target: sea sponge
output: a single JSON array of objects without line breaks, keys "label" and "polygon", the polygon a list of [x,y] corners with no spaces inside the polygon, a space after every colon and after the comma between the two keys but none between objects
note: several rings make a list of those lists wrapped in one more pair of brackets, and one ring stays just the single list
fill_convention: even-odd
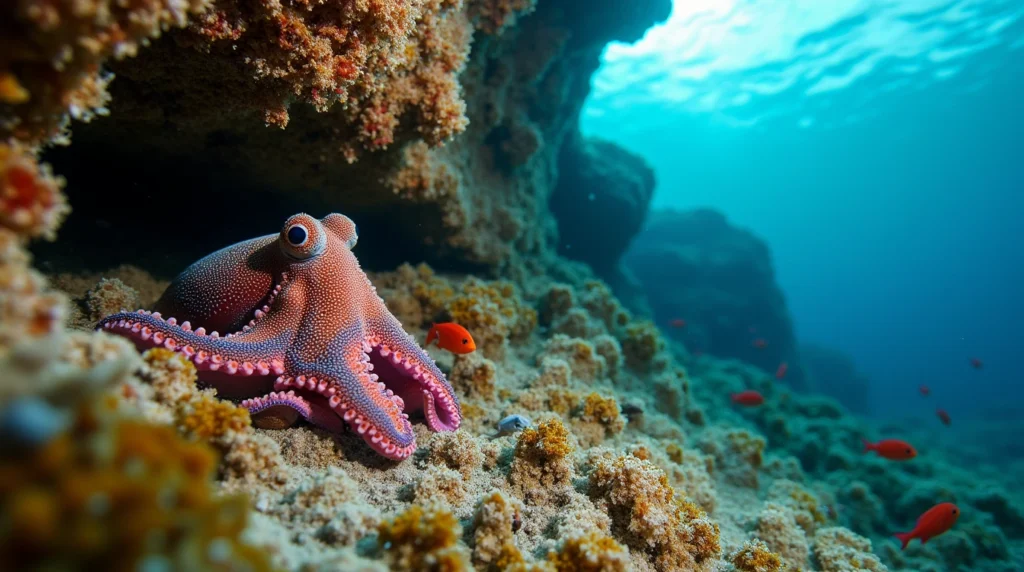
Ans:
[{"label": "sea sponge", "polygon": [[[46,163],[40,164],[26,148],[16,142],[0,143],[0,225],[10,229],[19,235],[31,239],[36,238],[55,239],[56,231],[70,210],[62,190],[65,182],[62,177],[54,176]],[[4,105],[0,99],[0,133],[3,129]],[[4,68],[4,56],[0,56],[0,75]]]},{"label": "sea sponge", "polygon": [[570,535],[562,541],[557,551],[551,551],[548,556],[548,561],[553,564],[556,572],[625,572],[632,569],[627,549],[614,539],[599,531],[592,530],[585,533]]},{"label": "sea sponge", "polygon": [[574,291],[571,286],[565,284],[555,283],[550,286],[548,290],[543,296],[541,300],[541,320],[546,325],[551,325],[556,319],[565,315],[576,304]]},{"label": "sea sponge", "polygon": [[814,536],[814,557],[821,572],[851,572],[856,571],[887,572],[888,568],[882,564],[880,560],[871,553],[872,546],[869,540],[840,527],[832,527],[819,530]]},{"label": "sea sponge", "polygon": [[0,53],[0,140],[14,138],[32,145],[44,144],[52,140],[66,141],[65,131],[70,117],[87,122],[95,115],[104,115],[109,97],[105,87],[112,77],[101,70],[103,63],[110,58],[118,59],[135,55],[140,45],[173,26],[184,27],[189,17],[207,8],[208,0],[156,0],[148,2],[125,3],[108,0],[86,0],[82,2],[4,2],[0,17],[5,23],[4,48]]},{"label": "sea sponge", "polygon": [[462,531],[457,519],[448,510],[432,507],[413,505],[392,519],[382,522],[378,528],[378,543],[384,549],[387,560],[392,570],[413,571],[459,572],[471,570],[469,559],[463,548],[457,545]]},{"label": "sea sponge", "polygon": [[445,432],[434,435],[430,440],[426,460],[429,463],[458,471],[463,477],[468,479],[471,475],[481,469],[484,459],[479,443],[467,432],[463,430],[452,432]]},{"label": "sea sponge", "polygon": [[539,423],[536,428],[528,428],[519,433],[509,474],[509,480],[529,504],[542,503],[551,496],[565,493],[570,488],[573,471],[572,454],[574,447],[570,440],[570,434],[560,419],[553,418]]},{"label": "sea sponge", "polygon": [[606,364],[609,376],[615,378],[619,371],[623,360],[622,348],[618,341],[612,336],[607,334],[603,334],[595,337],[591,340],[597,354],[605,359]]},{"label": "sea sponge", "polygon": [[315,529],[314,535],[323,542],[333,545],[351,546],[378,528],[381,520],[377,509],[366,502],[357,483],[338,467],[329,467],[324,473],[305,479],[293,490],[284,495],[272,508],[271,512],[283,520]]},{"label": "sea sponge", "polygon": [[623,455],[612,459],[598,458],[588,480],[590,498],[606,504],[613,523],[613,532],[634,550],[646,554],[655,568],[697,570],[713,564],[720,552],[718,525],[711,522],[700,508],[687,500],[677,496],[664,472],[650,462],[631,455]]},{"label": "sea sponge", "polygon": [[755,539],[747,542],[741,547],[729,555],[729,560],[738,572],[780,572],[784,570],[782,559],[776,554],[770,551],[768,547],[764,542]]},{"label": "sea sponge", "polygon": [[476,563],[483,564],[497,563],[504,555],[518,550],[515,546],[515,533],[522,527],[523,506],[520,501],[498,490],[493,490],[480,499],[473,520],[473,558]]},{"label": "sea sponge", "polygon": [[584,282],[583,288],[578,297],[581,305],[587,309],[591,315],[604,323],[608,331],[614,333],[628,324],[631,319],[629,313],[624,310],[607,285],[602,282],[594,280]]},{"label": "sea sponge", "polygon": [[457,355],[448,378],[458,395],[476,397],[487,400],[493,400],[495,396],[496,368],[493,361],[478,355],[474,353],[465,355]]},{"label": "sea sponge", "polygon": [[798,569],[806,567],[809,549],[806,533],[797,523],[792,512],[784,506],[767,502],[758,515],[754,532],[755,537],[765,543],[771,551],[777,554],[788,566]]},{"label": "sea sponge", "polygon": [[131,310],[139,306],[139,293],[135,290],[117,278],[109,279],[103,278],[91,289],[86,293],[86,303],[91,321],[96,322],[109,315],[126,310]]},{"label": "sea sponge", "polygon": [[593,337],[601,334],[604,330],[602,326],[592,320],[588,312],[582,308],[572,308],[563,315],[554,321],[551,326],[551,331],[567,335],[572,337],[587,338]]},{"label": "sea sponge", "polygon": [[573,376],[582,381],[591,382],[603,378],[607,370],[607,365],[604,357],[598,354],[592,344],[585,340],[577,338],[572,338],[563,334],[557,334],[548,339],[542,352],[538,358],[542,361],[547,358],[559,358],[565,360],[570,366]]},{"label": "sea sponge", "polygon": [[424,505],[453,508],[458,507],[466,495],[466,486],[462,474],[449,468],[437,465],[429,465],[419,476],[413,487],[413,495],[415,502]]},{"label": "sea sponge", "polygon": [[256,570],[270,570],[266,554],[241,540],[248,514],[248,500],[243,496],[218,497],[212,489],[212,478],[216,463],[214,452],[203,444],[184,442],[172,429],[125,418],[116,410],[116,399],[80,403],[69,428],[26,456],[0,457],[0,503],[5,509],[5,525],[0,536],[0,555],[7,566],[17,569],[87,568],[98,562],[111,569],[133,569],[157,566],[173,569],[210,569],[230,565]]}]

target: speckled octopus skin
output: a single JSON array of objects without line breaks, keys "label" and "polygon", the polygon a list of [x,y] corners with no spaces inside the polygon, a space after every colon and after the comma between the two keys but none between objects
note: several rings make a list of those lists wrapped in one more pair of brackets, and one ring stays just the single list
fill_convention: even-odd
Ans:
[{"label": "speckled octopus skin", "polygon": [[385,306],[351,252],[356,240],[356,225],[344,215],[332,214],[319,221],[303,213],[289,217],[280,233],[244,241],[206,256],[185,270],[164,293],[153,311],[123,312],[104,318],[97,327],[132,339],[140,349],[162,346],[180,353],[196,364],[200,381],[216,388],[222,397],[243,400],[258,427],[287,427],[302,417],[333,432],[345,430],[345,422],[375,450],[390,459],[405,459],[417,448],[408,413],[421,411],[433,431],[454,431],[462,423],[459,402],[445,376]]}]

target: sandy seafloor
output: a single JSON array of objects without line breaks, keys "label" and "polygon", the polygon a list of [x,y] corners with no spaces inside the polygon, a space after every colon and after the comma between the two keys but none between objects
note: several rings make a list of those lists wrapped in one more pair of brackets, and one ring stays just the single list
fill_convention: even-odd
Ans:
[{"label": "sandy seafloor", "polygon": [[[306,425],[283,430],[255,430],[198,404],[210,399],[193,387],[190,364],[168,355],[147,354],[145,373],[124,380],[123,400],[154,422],[175,424],[183,435],[208,440],[222,454],[216,490],[248,493],[252,504],[244,541],[267,549],[273,564],[287,569],[672,570],[1021,570],[1024,523],[1010,472],[982,471],[963,465],[937,441],[919,445],[920,457],[901,464],[860,453],[860,437],[879,438],[877,427],[848,415],[832,400],[794,394],[766,373],[736,361],[690,356],[680,345],[667,344],[653,324],[631,318],[600,282],[585,279],[574,285],[538,279],[527,292],[504,282],[435,275],[428,267],[404,265],[395,271],[370,275],[389,308],[422,343],[430,317],[444,311],[472,330],[479,350],[464,357],[429,348],[462,399],[464,425],[454,434],[436,434],[415,422],[418,450],[411,459],[396,463],[376,456],[356,435],[331,435]],[[165,286],[137,268],[121,267],[87,276],[56,275],[53,283],[73,297],[72,322],[81,326],[127,301],[147,306]],[[901,552],[891,533],[909,528],[915,514],[947,499],[959,503],[965,515],[949,534]],[[495,437],[497,421],[510,413],[525,415],[534,427],[518,434]],[[729,402],[730,392],[756,388],[768,398],[761,408],[741,409]]]}]

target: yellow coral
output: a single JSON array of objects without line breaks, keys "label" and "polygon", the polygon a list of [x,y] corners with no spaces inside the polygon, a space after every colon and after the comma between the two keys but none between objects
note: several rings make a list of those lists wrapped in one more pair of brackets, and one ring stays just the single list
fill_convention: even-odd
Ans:
[{"label": "yellow coral", "polygon": [[517,487],[527,501],[537,502],[547,498],[549,494],[563,490],[569,486],[572,473],[571,455],[574,448],[570,441],[570,433],[559,419],[551,419],[541,422],[536,428],[528,428],[520,433],[515,449],[509,478]]},{"label": "yellow coral", "polygon": [[759,540],[747,541],[740,549],[733,552],[729,559],[738,572],[783,572],[783,564],[780,557],[770,551],[765,543]]},{"label": "yellow coral", "polygon": [[415,571],[456,572],[470,569],[470,565],[466,556],[457,544],[461,534],[461,527],[452,513],[447,510],[414,505],[392,519],[382,522],[378,529],[378,542],[386,552],[389,563],[394,570]]},{"label": "yellow coral", "polygon": [[248,513],[248,501],[242,496],[219,498],[213,492],[211,479],[216,462],[213,452],[205,445],[185,442],[170,428],[120,418],[107,399],[98,404],[81,406],[70,428],[27,457],[0,458],[0,506],[4,506],[5,525],[0,536],[0,558],[12,569],[88,568],[98,563],[111,570],[135,570],[154,562],[169,569],[208,569],[216,567],[246,566],[251,570],[270,570],[266,555],[241,540]]},{"label": "yellow coral", "polygon": [[475,561],[486,564],[493,562],[502,571],[512,564],[520,564],[524,562],[522,555],[515,546],[514,535],[522,525],[522,503],[498,490],[493,490],[481,499],[474,516],[473,549],[473,557]]},{"label": "yellow coral", "polygon": [[205,440],[224,436],[231,432],[243,431],[250,426],[250,417],[247,410],[230,402],[218,399],[203,393],[199,398],[190,403],[190,411],[184,414],[180,424],[185,432]]}]

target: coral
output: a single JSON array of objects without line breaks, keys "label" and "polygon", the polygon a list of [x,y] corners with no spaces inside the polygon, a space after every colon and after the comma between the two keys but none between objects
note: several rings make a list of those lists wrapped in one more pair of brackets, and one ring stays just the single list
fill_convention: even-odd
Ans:
[{"label": "coral", "polygon": [[[582,291],[579,295],[580,304],[587,309],[590,314],[602,322],[609,331],[614,333],[629,324],[631,317],[622,307],[605,283],[594,280],[589,280],[584,283]],[[625,345],[625,341],[619,337],[621,342]]]},{"label": "coral", "polygon": [[760,540],[764,541],[771,551],[777,554],[789,566],[799,569],[805,567],[809,552],[807,537],[804,531],[797,523],[792,512],[786,507],[772,503],[766,503],[757,518],[754,534]]},{"label": "coral", "polygon": [[736,550],[729,556],[729,560],[738,572],[780,572],[784,570],[781,558],[776,554],[770,551],[768,547],[764,542],[756,540],[746,542],[741,548]]},{"label": "coral", "polygon": [[189,16],[198,13],[207,6],[207,0],[169,1],[165,0],[128,4],[103,0],[90,0],[84,3],[15,2],[3,5],[3,20],[12,24],[5,26],[5,47],[0,58],[0,116],[0,141],[12,137],[34,145],[48,142],[63,135],[70,117],[86,122],[95,115],[104,115],[109,97],[105,88],[111,77],[100,70],[105,60],[135,55],[139,47],[171,27],[185,25]]},{"label": "coral", "polygon": [[448,378],[458,395],[476,397],[488,400],[493,400],[495,396],[496,367],[493,361],[479,356],[474,353],[466,355],[457,355],[453,366]]},{"label": "coral", "polygon": [[569,487],[573,469],[571,457],[574,447],[570,441],[570,433],[559,419],[549,419],[538,424],[536,428],[527,428],[520,433],[515,448],[509,478],[528,503],[540,503],[552,494],[556,494]]},{"label": "coral", "polygon": [[378,528],[378,543],[385,551],[387,560],[392,570],[409,571],[419,571],[456,572],[471,569],[468,557],[458,545],[461,529],[457,519],[448,510],[414,505],[392,519],[382,522]]},{"label": "coral", "polygon": [[720,550],[718,525],[711,522],[699,507],[676,495],[664,472],[648,461],[639,459],[631,455],[625,455],[612,459],[599,459],[588,479],[590,497],[607,504],[607,510],[613,521],[613,531],[632,549],[645,553],[658,569],[696,569],[700,566],[711,563],[718,557]]},{"label": "coral", "polygon": [[614,397],[607,397],[595,392],[591,392],[583,400],[576,413],[582,427],[577,430],[577,434],[590,434],[591,438],[586,441],[590,443],[597,443],[608,437],[613,436],[621,432],[625,426],[625,421],[621,415],[618,404]]},{"label": "coral", "polygon": [[221,476],[228,479],[252,482],[285,480],[284,464],[278,445],[265,436],[257,434],[249,423],[248,411],[229,402],[218,399],[208,390],[203,391],[196,388],[196,367],[181,354],[164,348],[153,348],[145,352],[143,359],[147,367],[145,376],[153,390],[153,402],[169,411],[169,416],[183,433],[203,439],[222,452]]},{"label": "coral", "polygon": [[616,376],[623,361],[622,347],[614,337],[606,334],[595,336],[592,341],[597,354],[604,358],[609,375],[614,378]]},{"label": "coral", "polygon": [[570,536],[563,540],[557,552],[553,551],[549,553],[548,560],[554,565],[556,572],[624,572],[631,569],[628,551],[614,539],[598,531],[591,531],[587,533]]},{"label": "coral", "polygon": [[813,535],[817,526],[826,522],[827,517],[816,496],[797,483],[786,479],[777,479],[771,484],[767,496],[770,501],[786,507],[791,511],[796,522],[809,535]]},{"label": "coral", "polygon": [[551,325],[555,319],[562,317],[572,309],[576,304],[574,291],[571,285],[556,283],[551,285],[541,299],[541,320],[546,325]]},{"label": "coral", "polygon": [[851,572],[855,571],[886,572],[888,568],[882,564],[877,557],[871,554],[871,544],[869,540],[840,527],[820,529],[816,534],[814,540],[814,557],[819,567],[822,572]]},{"label": "coral", "polygon": [[352,545],[379,526],[380,518],[375,508],[367,505],[361,495],[358,484],[339,468],[330,466],[327,471],[303,482],[295,489],[285,494],[273,509],[273,513],[285,520],[315,529],[314,535],[326,543],[339,545]]},{"label": "coral", "polygon": [[476,28],[488,34],[497,34],[514,25],[518,18],[532,13],[536,7],[537,0],[470,0],[467,4],[467,9],[471,20]]},{"label": "coral", "polygon": [[139,293],[117,278],[108,279],[103,277],[87,294],[86,303],[89,313],[89,319],[95,323],[102,318],[120,311],[136,309],[139,305]]},{"label": "coral", "polygon": [[523,507],[521,502],[498,490],[493,490],[480,499],[473,519],[473,558],[475,562],[484,564],[497,563],[504,555],[515,549],[514,537],[522,524]]},{"label": "coral", "polygon": [[484,458],[478,443],[470,434],[463,430],[453,432],[439,433],[430,441],[429,449],[426,459],[428,463],[449,468],[459,472],[463,477],[468,479],[473,473],[480,470]]},{"label": "coral", "polygon": [[582,339],[572,338],[562,334],[556,334],[547,340],[540,359],[551,358],[560,358],[565,360],[570,366],[574,377],[583,381],[594,381],[602,378],[607,370],[607,365],[604,358],[596,352],[592,344]]},{"label": "coral", "polygon": [[624,334],[620,338],[623,353],[627,365],[639,371],[650,371],[655,357],[664,347],[664,342],[654,323],[647,321],[639,321],[628,324],[625,328]]},{"label": "coral", "polygon": [[1011,538],[1024,538],[1024,514],[1019,507],[1013,504],[1006,492],[992,488],[988,488],[976,492],[971,499],[972,503],[979,509],[991,514],[996,524]]},{"label": "coral", "polygon": [[[48,165],[38,163],[33,155],[17,142],[0,143],[0,226],[6,227],[26,238],[43,238],[54,241],[57,229],[71,210],[61,190],[65,183],[64,179],[53,175]],[[0,131],[3,131],[3,103],[0,101]],[[3,56],[0,56],[0,74],[3,69]]]},{"label": "coral", "polygon": [[699,448],[706,453],[714,456],[716,465],[729,482],[741,486],[756,488],[758,484],[758,470],[763,462],[763,456],[766,443],[763,437],[752,434],[742,429],[724,429],[718,428],[705,432],[698,443]]},{"label": "coral", "polygon": [[522,340],[529,336],[537,325],[537,315],[535,310],[524,303],[519,296],[517,288],[509,282],[499,281],[488,283],[472,277],[462,283],[458,293],[445,306],[452,320],[469,330],[485,356],[492,359],[503,358],[508,340]]},{"label": "coral", "polygon": [[449,468],[437,465],[429,465],[414,484],[413,494],[415,502],[424,505],[457,507],[466,495],[466,488],[462,474]]},{"label": "coral", "polygon": [[216,464],[214,452],[204,445],[184,442],[171,429],[121,417],[110,398],[94,403],[82,402],[69,428],[26,456],[0,458],[0,501],[5,513],[4,533],[0,537],[0,552],[6,565],[18,569],[37,569],[90,567],[98,563],[109,569],[134,569],[151,565],[176,569],[210,569],[229,565],[269,571],[267,555],[242,541],[241,534],[246,527],[248,503],[244,496],[220,497],[214,494],[211,478]]}]

